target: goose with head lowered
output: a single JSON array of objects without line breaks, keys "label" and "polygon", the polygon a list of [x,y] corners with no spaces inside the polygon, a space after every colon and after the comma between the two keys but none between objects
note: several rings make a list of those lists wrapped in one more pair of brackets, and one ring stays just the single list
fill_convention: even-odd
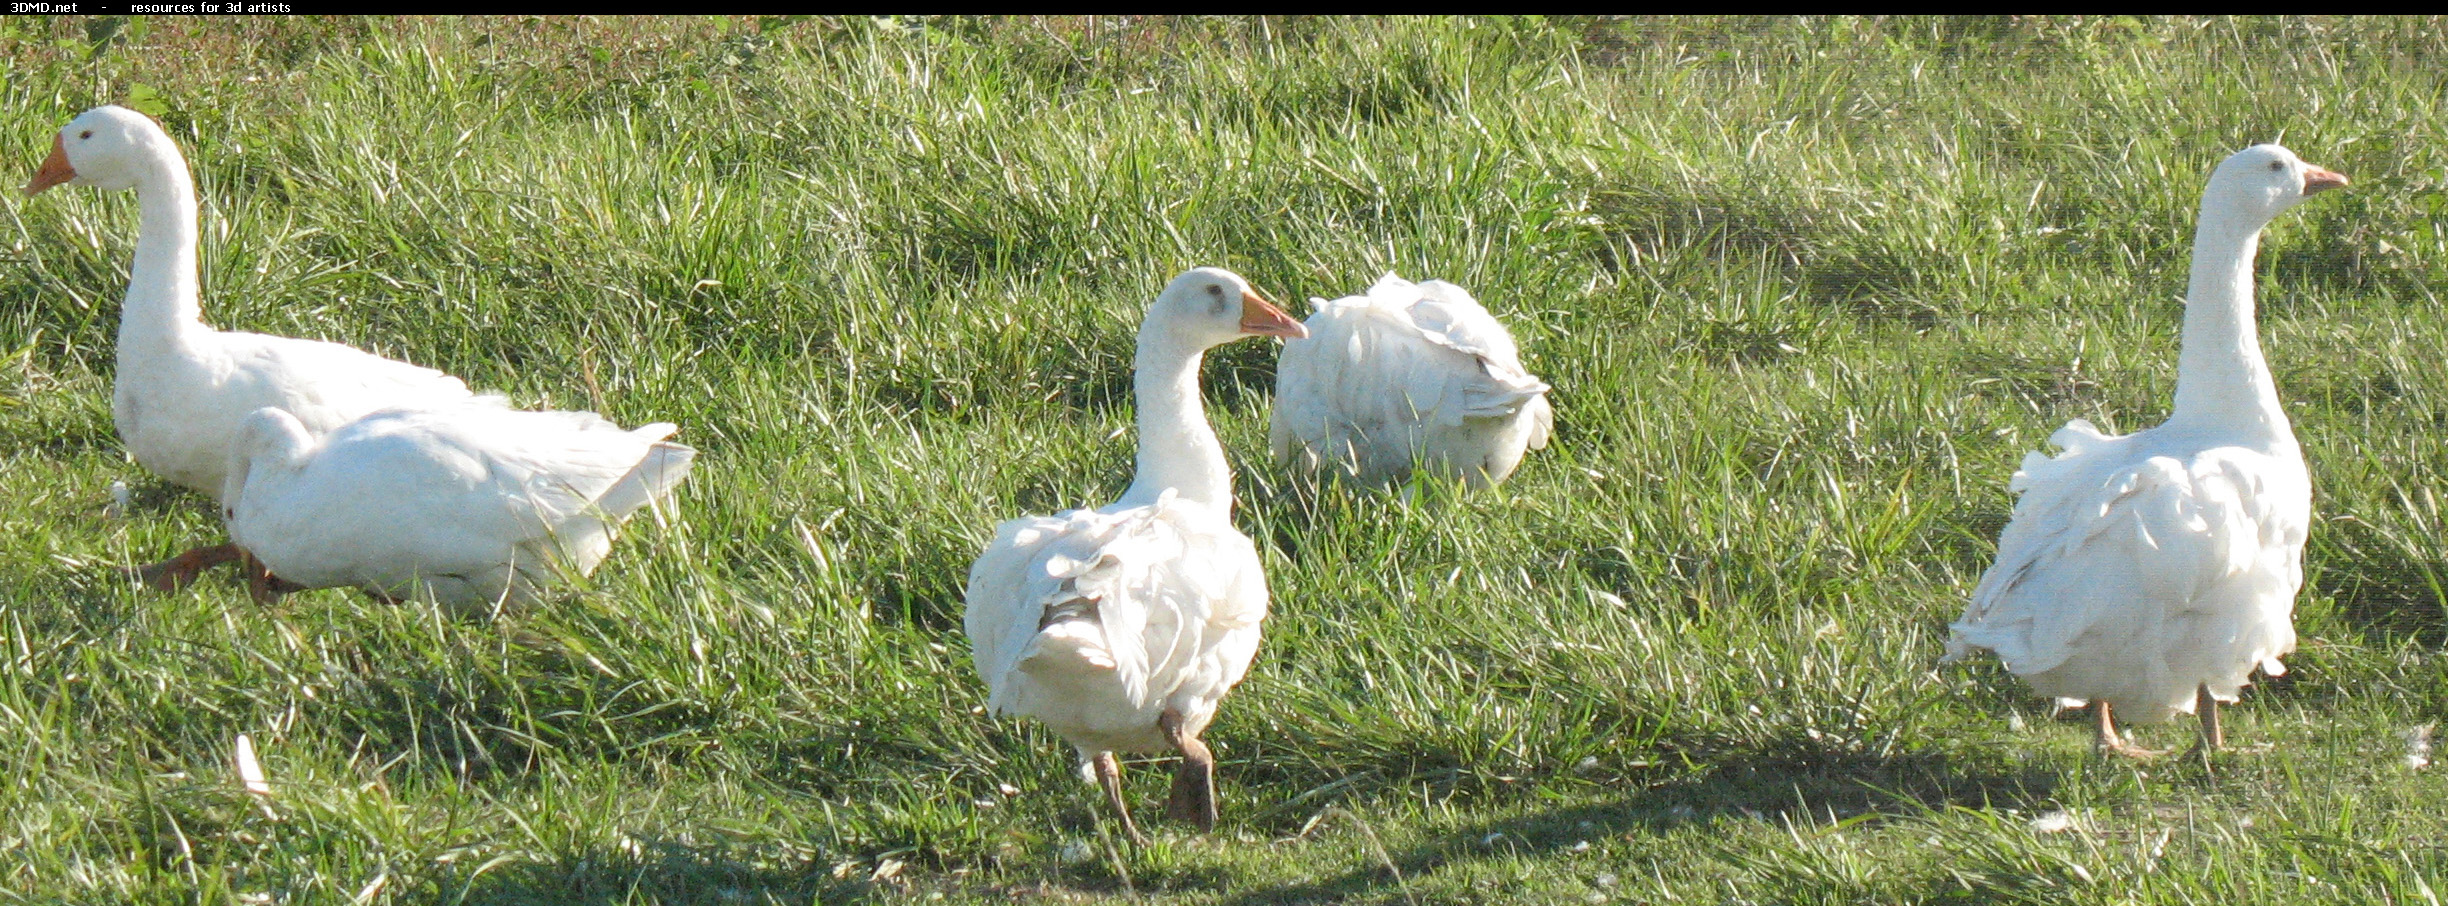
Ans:
[{"label": "goose with head lowered", "polygon": [[1311,336],[1287,342],[1279,359],[1276,394],[1270,419],[1270,446],[1278,463],[1297,472],[1324,472],[1374,485],[1403,482],[1418,467],[1483,488],[1504,481],[1530,449],[1544,448],[1552,428],[1549,386],[1523,369],[1513,336],[1465,289],[1438,279],[1416,284],[1388,272],[1364,294],[1327,302],[1320,299],[1305,325]]},{"label": "goose with head lowered", "polygon": [[1036,717],[1080,751],[1132,841],[1142,841],[1122,795],[1116,752],[1179,752],[1182,756],[1168,799],[1168,815],[1206,830],[1216,821],[1212,753],[1199,739],[1225,694],[1245,675],[1257,648],[1269,593],[1255,546],[1231,523],[1232,476],[1203,408],[1198,374],[1205,350],[1247,336],[1303,337],[1305,328],[1228,271],[1198,267],[1175,278],[1152,303],[1139,330],[1135,368],[1138,433],[1135,480],[1117,503],[1005,522],[969,572],[965,619],[976,665],[988,686],[990,712]]},{"label": "goose with head lowered", "polygon": [[479,403],[378,410],[318,438],[294,415],[278,408],[261,408],[243,421],[221,496],[232,542],[247,560],[251,593],[267,605],[283,593],[310,588],[356,587],[381,601],[424,595],[461,610],[493,610],[525,603],[567,576],[586,576],[606,557],[618,526],[633,513],[669,496],[689,471],[695,450],[666,440],[676,427],[662,422],[627,431],[591,412],[523,411]]},{"label": "goose with head lowered", "polygon": [[[337,343],[217,330],[201,321],[198,266],[198,204],[186,161],[169,135],[149,117],[118,106],[101,106],[82,113],[57,132],[52,152],[23,191],[30,196],[62,184],[137,191],[140,223],[117,341],[112,413],[118,434],[137,463],[176,484],[218,497],[223,493],[230,454],[249,415],[265,406],[285,410],[310,435],[319,436],[380,408],[480,401],[462,381],[442,372],[376,356]],[[238,558],[235,547],[203,547],[139,571],[158,588],[177,588],[211,566]]]},{"label": "goose with head lowered", "polygon": [[1997,558],[1951,631],[1947,661],[1989,650],[2042,696],[2096,707],[2097,746],[2106,753],[2154,756],[2119,737],[2113,721],[2159,722],[2181,712],[2198,714],[2202,752],[2224,747],[2218,704],[2235,701],[2256,667],[2276,676],[2296,644],[2291,619],[2310,514],[2310,477],[2256,336],[2253,266],[2261,231],[2275,217],[2313,194],[2346,185],[2346,177],[2305,163],[2284,147],[2264,143],[2233,154],[2215,169],[2202,196],[2183,323],[2172,414],[2165,424],[2115,437],[2078,418],[2051,436],[2059,455],[2028,454],[2009,486],[2021,496],[1999,538]]}]

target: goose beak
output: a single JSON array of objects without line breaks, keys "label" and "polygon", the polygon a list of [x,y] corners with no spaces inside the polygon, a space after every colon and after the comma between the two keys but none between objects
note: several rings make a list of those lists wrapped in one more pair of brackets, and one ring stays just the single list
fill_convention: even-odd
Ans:
[{"label": "goose beak", "polygon": [[1245,290],[1240,326],[1244,333],[1290,339],[1303,339],[1309,335],[1303,324],[1253,290]]},{"label": "goose beak", "polygon": [[2314,166],[2307,171],[2302,195],[2308,196],[2327,190],[2349,185],[2349,179],[2341,174]]},{"label": "goose beak", "polygon": [[36,195],[52,187],[69,181],[77,176],[65,153],[64,138],[55,133],[54,149],[43,162],[30,182],[20,190],[28,197]]}]

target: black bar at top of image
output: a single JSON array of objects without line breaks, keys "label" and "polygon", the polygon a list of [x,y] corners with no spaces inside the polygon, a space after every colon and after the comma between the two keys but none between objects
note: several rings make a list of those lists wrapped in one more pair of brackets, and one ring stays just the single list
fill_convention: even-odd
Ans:
[{"label": "black bar at top of image", "polygon": [[[289,14],[330,11],[325,3],[296,0],[0,0],[0,9],[13,17],[50,16],[73,17],[113,15],[162,16],[223,16]],[[347,10],[354,13],[371,11],[362,6]]]},{"label": "black bar at top of image", "polygon": [[[516,14],[561,16],[572,14],[549,4],[529,4],[507,8],[458,0],[394,5],[383,2],[336,4],[322,0],[0,0],[0,13],[12,18],[49,16],[72,18],[107,16],[189,16],[318,15],[473,15]],[[710,9],[700,15],[718,14]]]},{"label": "black bar at top of image", "polygon": [[281,15],[464,15],[513,13],[558,14],[558,10],[484,6],[463,1],[394,6],[385,2],[336,4],[321,0],[0,0],[0,12],[12,17],[54,16],[64,18],[80,18],[100,16],[162,16],[203,17]]}]

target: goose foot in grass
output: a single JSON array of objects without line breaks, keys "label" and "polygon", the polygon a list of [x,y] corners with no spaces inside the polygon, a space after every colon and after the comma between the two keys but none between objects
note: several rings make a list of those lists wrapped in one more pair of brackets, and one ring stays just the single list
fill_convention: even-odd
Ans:
[{"label": "goose foot in grass", "polygon": [[1160,716],[1158,725],[1169,743],[1182,753],[1183,759],[1177,768],[1167,804],[1167,813],[1170,818],[1192,824],[1203,832],[1211,831],[1218,817],[1213,784],[1214,761],[1211,752],[1195,735],[1184,732],[1182,714],[1169,708]]},{"label": "goose foot in grass", "polygon": [[2095,743],[2098,752],[2105,756],[2114,756],[2135,760],[2157,759],[2166,755],[2166,751],[2143,748],[2126,741],[2115,728],[2110,705],[2104,701],[2093,703],[2096,709],[2098,733]]},{"label": "goose foot in grass", "polygon": [[2197,689],[2196,709],[2200,724],[2200,737],[2195,749],[2205,755],[2225,749],[2226,745],[2219,710],[2219,703],[2205,683]]},{"label": "goose foot in grass", "polygon": [[1125,835],[1132,845],[1144,847],[1147,842],[1135,825],[1128,808],[1121,786],[1119,765],[1114,752],[1107,751],[1095,754],[1091,760],[1096,777],[1112,808],[1118,817]]},{"label": "goose foot in grass", "polygon": [[2197,691],[2196,711],[2200,724],[2200,732],[2195,744],[2187,753],[2186,758],[2197,758],[2207,764],[2214,755],[2253,755],[2273,751],[2274,744],[2265,742],[2242,746],[2231,746],[2226,742],[2220,710],[2220,703],[2205,685]]},{"label": "goose foot in grass", "polygon": [[278,603],[279,599],[286,594],[307,590],[305,586],[283,580],[272,574],[269,568],[251,554],[232,546],[232,550],[237,550],[247,579],[250,599],[259,605],[268,607]]},{"label": "goose foot in grass", "polygon": [[197,581],[203,572],[221,564],[238,560],[244,555],[235,545],[222,544],[194,548],[165,560],[128,569],[127,574],[133,579],[157,591],[176,592]]}]

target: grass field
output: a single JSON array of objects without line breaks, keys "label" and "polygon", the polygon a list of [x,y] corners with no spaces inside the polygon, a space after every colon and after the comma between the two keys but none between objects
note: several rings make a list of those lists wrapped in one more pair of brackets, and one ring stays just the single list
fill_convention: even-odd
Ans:
[{"label": "grass field", "polygon": [[[113,335],[137,218],[132,197],[68,188],[0,207],[0,903],[788,903],[852,901],[1294,903],[2436,903],[2448,884],[2448,780],[2411,762],[2408,737],[2448,715],[2447,481],[2448,23],[2437,20],[516,20],[0,20],[0,174],[16,186],[70,115],[101,102],[137,103],[167,124],[198,170],[207,319],[218,326],[337,340],[441,368],[532,405],[595,408],[627,424],[670,419],[702,453],[675,521],[630,532],[594,581],[530,612],[484,622],[325,590],[260,609],[227,579],[171,596],[130,591],[113,570],[221,536],[212,507],[128,462],[109,423]],[[1111,501],[1129,481],[1131,331],[1157,288],[1192,264],[1229,266],[1289,305],[1360,291],[1387,269],[1464,284],[1510,325],[1557,404],[1557,442],[1492,494],[1291,489],[1262,451],[1275,347],[1245,342],[1211,356],[1206,388],[1275,597],[1259,661],[1212,728],[1225,820],[1207,837],[1155,819],[1148,849],[1120,846],[1066,747],[1037,725],[988,719],[959,625],[966,567],[1002,518]],[[2007,475],[2069,417],[2128,432],[2166,416],[2196,198],[2217,159],[2268,139],[2355,180],[2279,220],[2262,249],[2262,336],[2315,475],[2315,513],[2291,672],[2229,710],[2237,754],[2135,765],[2090,757],[2088,723],[2058,719],[1993,663],[1934,665],[2010,509]],[[275,795],[245,794],[231,762],[241,732],[261,751]],[[1129,787],[1149,820],[1168,772],[1136,766]],[[2144,745],[2182,746],[2183,724],[2140,728]],[[116,480],[136,489],[130,513],[104,515]]]}]

